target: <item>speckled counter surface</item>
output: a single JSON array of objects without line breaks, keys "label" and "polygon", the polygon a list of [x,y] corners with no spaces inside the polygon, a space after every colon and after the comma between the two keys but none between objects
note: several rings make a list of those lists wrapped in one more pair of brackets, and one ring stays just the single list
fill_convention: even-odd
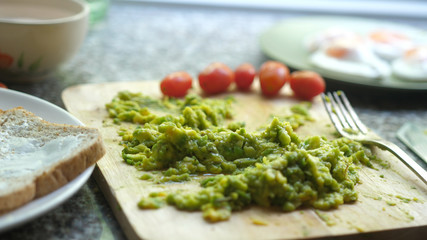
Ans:
[{"label": "speckled counter surface", "polygon": [[[281,20],[310,14],[280,11],[264,11],[233,9],[188,7],[133,3],[113,3],[110,8],[106,20],[92,27],[79,53],[71,60],[60,68],[52,77],[41,83],[26,85],[9,84],[9,88],[31,94],[63,107],[60,95],[63,89],[76,84],[108,82],[115,81],[132,81],[160,79],[168,73],[184,69],[194,76],[210,62],[221,61],[233,68],[244,62],[249,62],[258,67],[268,59],[261,51],[258,43],[260,34],[266,29]],[[93,177],[73,197],[60,206],[39,218],[1,234],[0,239],[126,239]],[[409,151],[395,136],[396,130],[406,122],[411,121],[427,126],[427,93],[414,95],[406,92],[377,92],[366,89],[357,89],[330,84],[327,89],[344,88],[360,115],[361,119],[383,137],[394,142],[406,150],[426,169],[427,165]],[[427,22],[413,19],[392,20],[426,29]]]}]

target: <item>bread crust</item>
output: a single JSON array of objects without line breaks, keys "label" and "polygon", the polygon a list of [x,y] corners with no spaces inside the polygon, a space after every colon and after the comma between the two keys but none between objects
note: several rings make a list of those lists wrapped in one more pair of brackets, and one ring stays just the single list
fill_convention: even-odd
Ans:
[{"label": "bread crust", "polygon": [[35,198],[36,192],[36,184],[33,182],[23,188],[4,196],[0,196],[0,215],[5,213],[29,202]]},{"label": "bread crust", "polygon": [[[0,215],[15,209],[35,199],[48,194],[58,189],[74,179],[89,167],[93,165],[104,156],[106,152],[101,135],[97,129],[83,126],[76,126],[72,125],[51,123],[41,119],[32,113],[20,107],[4,111],[0,110],[0,115],[9,112],[21,112],[25,117],[32,118],[36,118],[47,129],[52,128],[63,128],[64,132],[73,131],[78,129],[84,132],[89,130],[90,135],[94,133],[90,131],[96,131],[97,139],[87,146],[78,150],[78,152],[67,159],[62,160],[51,168],[46,170],[40,175],[35,178],[33,182],[31,182],[23,187],[2,196],[0,196]],[[0,122],[0,126],[2,126],[4,122]],[[39,129],[38,129],[40,132],[46,129]]]},{"label": "bread crust", "polygon": [[63,186],[75,178],[79,175],[85,170],[92,165],[105,154],[105,148],[98,147],[103,145],[101,137],[99,137],[95,143],[91,146],[83,150],[77,155],[71,158],[67,161],[62,162],[54,168],[44,173],[36,179],[36,192],[35,196],[40,197],[45,195]]}]

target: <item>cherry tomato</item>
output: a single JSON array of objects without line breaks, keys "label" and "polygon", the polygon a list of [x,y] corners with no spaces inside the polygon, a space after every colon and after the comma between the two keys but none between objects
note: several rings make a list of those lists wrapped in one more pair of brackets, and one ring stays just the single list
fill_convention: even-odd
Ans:
[{"label": "cherry tomato", "polygon": [[180,98],[178,97],[184,97],[192,86],[192,78],[188,73],[184,72],[175,72],[170,74],[169,74],[161,81],[160,86],[162,93],[167,96]]},{"label": "cherry tomato", "polygon": [[245,91],[249,89],[254,80],[256,74],[256,70],[254,66],[248,63],[244,63],[237,67],[237,68],[234,73],[235,75],[235,82],[238,89],[241,90]]},{"label": "cherry tomato", "polygon": [[8,88],[6,85],[0,82],[0,88]]},{"label": "cherry tomato", "polygon": [[296,71],[291,74],[290,82],[290,86],[294,93],[296,97],[306,100],[310,100],[314,97],[325,91],[325,87],[326,85],[324,79],[320,75],[315,72],[309,71]]},{"label": "cherry tomato", "polygon": [[1,68],[5,69],[3,68],[8,68],[12,65],[13,61],[13,57],[5,53],[1,53],[0,51],[0,70]]},{"label": "cherry tomato", "polygon": [[198,80],[199,78],[199,84],[203,91],[209,94],[215,94],[225,92],[234,80],[234,73],[228,66],[224,64],[219,62],[215,62],[207,66],[203,71],[199,73]]},{"label": "cherry tomato", "polygon": [[278,94],[280,90],[285,84],[289,78],[289,71],[288,67],[281,63],[276,61],[266,61],[260,68],[259,73],[259,77],[261,89],[263,94],[267,96],[274,96]]}]

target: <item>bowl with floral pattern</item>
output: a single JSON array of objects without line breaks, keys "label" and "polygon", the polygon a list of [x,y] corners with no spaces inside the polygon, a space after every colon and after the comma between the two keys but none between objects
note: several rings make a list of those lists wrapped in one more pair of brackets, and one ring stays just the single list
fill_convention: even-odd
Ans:
[{"label": "bowl with floral pattern", "polygon": [[78,51],[85,38],[88,28],[89,7],[86,3],[80,0],[0,0],[0,81],[12,83],[37,82],[47,78],[57,67],[65,62],[75,55]]}]

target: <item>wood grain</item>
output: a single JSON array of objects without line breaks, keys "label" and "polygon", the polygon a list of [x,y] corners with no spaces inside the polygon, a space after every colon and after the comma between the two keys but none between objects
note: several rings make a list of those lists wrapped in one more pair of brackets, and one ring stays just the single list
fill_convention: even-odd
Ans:
[{"label": "wood grain", "polygon": [[[407,239],[425,236],[427,232],[427,187],[402,163],[390,153],[374,148],[375,153],[390,164],[390,168],[375,170],[363,166],[360,172],[361,183],[356,186],[360,199],[352,204],[345,204],[334,210],[326,211],[316,211],[312,209],[303,209],[288,213],[256,207],[252,207],[239,212],[234,212],[230,220],[212,224],[204,221],[200,212],[179,211],[172,207],[165,207],[158,210],[141,210],[136,206],[140,198],[154,191],[198,188],[197,182],[155,184],[137,179],[143,173],[124,163],[120,155],[122,148],[118,143],[120,139],[117,133],[118,125],[111,124],[104,106],[121,90],[129,90],[160,98],[159,83],[155,81],[143,81],[139,82],[122,82],[72,86],[63,92],[62,97],[67,110],[87,125],[99,128],[104,139],[107,149],[107,155],[98,162],[95,174],[97,181],[128,238],[133,239],[270,239],[321,238],[339,236],[351,239],[382,238],[387,239],[391,237],[396,238]],[[233,93],[237,101],[235,108],[237,114],[235,118],[246,121],[249,129],[253,129],[265,123],[271,113],[283,113],[291,105],[297,102],[291,95],[289,89],[284,89],[279,97],[274,99],[264,99],[256,89],[248,93]],[[331,138],[334,131],[319,99],[315,99],[311,113],[317,120],[298,129],[298,135],[323,135]],[[266,224],[259,225],[254,222],[262,222]],[[410,199],[409,203],[403,200]]]}]

